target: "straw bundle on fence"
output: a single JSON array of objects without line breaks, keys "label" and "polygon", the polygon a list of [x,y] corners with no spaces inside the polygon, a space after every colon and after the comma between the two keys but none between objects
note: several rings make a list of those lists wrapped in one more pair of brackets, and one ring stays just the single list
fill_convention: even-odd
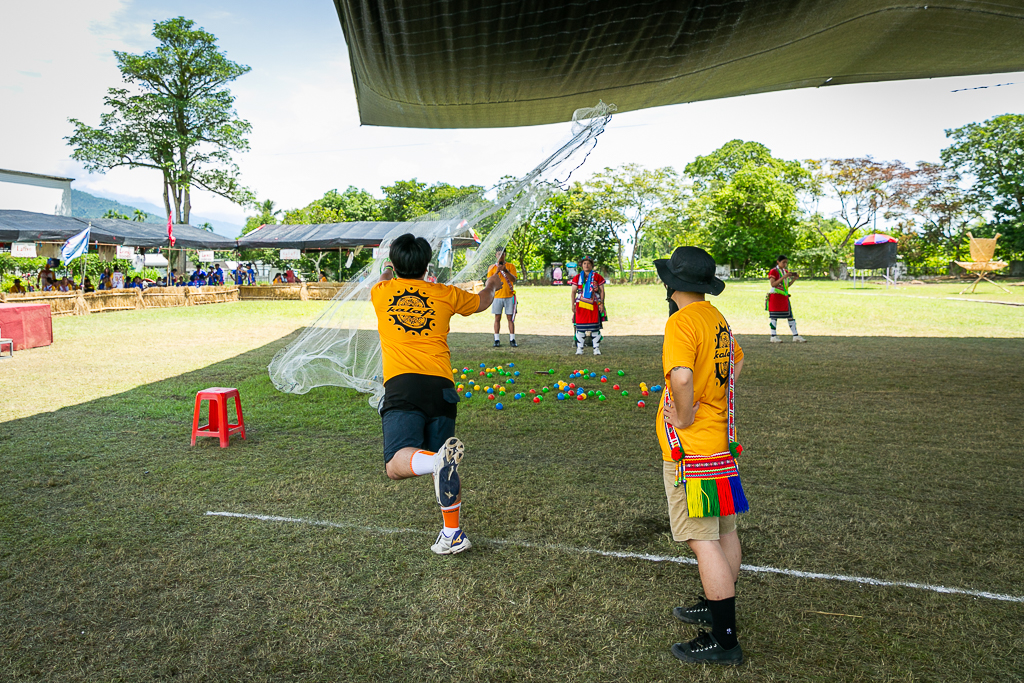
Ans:
[{"label": "straw bundle on fence", "polygon": [[321,282],[316,283],[307,283],[308,298],[311,300],[330,300],[336,297],[340,291],[348,291],[355,283]]},{"label": "straw bundle on fence", "polygon": [[293,284],[250,286],[243,286],[239,287],[242,299],[298,300],[307,300],[309,297],[305,283],[295,283]]},{"label": "straw bundle on fence", "polygon": [[143,291],[143,298],[146,308],[172,307],[185,306],[186,302],[185,288],[181,287],[153,287]]},{"label": "straw bundle on fence", "polygon": [[139,308],[140,294],[141,290],[133,289],[116,289],[99,291],[85,294],[84,297],[92,312],[100,312],[118,310],[131,310]]},{"label": "straw bundle on fence", "polygon": [[31,292],[23,294],[17,294],[7,293],[5,299],[7,303],[26,303],[49,304],[51,308],[51,314],[55,316],[70,315],[76,314],[76,307],[75,302],[78,295],[74,292]]},{"label": "straw bundle on fence", "polygon": [[84,292],[80,290],[77,290],[74,302],[74,315],[89,315],[92,311],[84,298]]}]

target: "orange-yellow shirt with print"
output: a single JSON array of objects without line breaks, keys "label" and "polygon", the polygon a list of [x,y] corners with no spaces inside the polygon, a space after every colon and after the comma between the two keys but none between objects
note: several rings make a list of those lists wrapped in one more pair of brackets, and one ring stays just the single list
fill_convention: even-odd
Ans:
[{"label": "orange-yellow shirt with print", "polygon": [[[726,320],[712,304],[706,301],[697,301],[686,306],[671,316],[666,323],[663,350],[663,368],[667,393],[670,385],[669,376],[674,367],[690,368],[693,373],[694,401],[700,402],[693,424],[677,433],[684,452],[691,455],[709,455],[728,450],[727,423],[728,418],[727,401],[729,363],[729,334]],[[665,428],[663,395],[659,405],[656,423],[664,460],[672,463],[671,450]],[[744,357],[742,349],[737,342],[734,349],[736,363]]]},{"label": "orange-yellow shirt with print", "polygon": [[[496,291],[494,298],[510,298],[514,296],[514,287],[512,283],[504,277],[501,277],[502,287]],[[517,272],[514,266],[511,262],[506,262],[505,265],[507,270],[513,277],[517,277]],[[497,264],[492,264],[487,272],[487,277],[490,277],[499,271]]]},{"label": "orange-yellow shirt with print", "polygon": [[477,295],[452,286],[415,279],[394,278],[377,284],[371,289],[371,299],[376,313],[383,358],[383,373],[385,382],[395,376],[407,373],[425,374],[451,378],[450,351],[447,342],[450,318],[456,313],[465,316],[476,312],[479,305],[479,299]]}]

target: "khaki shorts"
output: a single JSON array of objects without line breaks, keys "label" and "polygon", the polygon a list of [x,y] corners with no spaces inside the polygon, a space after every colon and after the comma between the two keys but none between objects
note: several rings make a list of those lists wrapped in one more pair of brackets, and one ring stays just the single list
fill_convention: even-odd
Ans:
[{"label": "khaki shorts", "polygon": [[691,540],[718,540],[720,536],[736,531],[736,516],[693,518],[689,518],[684,485],[675,488],[676,470],[676,463],[663,461],[663,477],[668,503],[671,527],[674,540],[680,542]]}]

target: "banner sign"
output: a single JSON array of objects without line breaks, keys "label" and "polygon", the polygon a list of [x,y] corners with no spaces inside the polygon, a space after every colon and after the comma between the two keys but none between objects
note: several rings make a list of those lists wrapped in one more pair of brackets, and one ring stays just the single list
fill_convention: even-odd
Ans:
[{"label": "banner sign", "polygon": [[301,258],[301,250],[297,249],[280,249],[280,258],[283,260],[297,260]]},{"label": "banner sign", "polygon": [[214,262],[215,259],[213,250],[198,250],[198,258],[200,262],[207,263]]},{"label": "banner sign", "polygon": [[11,257],[33,258],[37,257],[36,247],[35,243],[12,243],[11,248]]},{"label": "banner sign", "polygon": [[119,259],[126,259],[131,260],[135,255],[135,247],[116,246],[116,257]]}]

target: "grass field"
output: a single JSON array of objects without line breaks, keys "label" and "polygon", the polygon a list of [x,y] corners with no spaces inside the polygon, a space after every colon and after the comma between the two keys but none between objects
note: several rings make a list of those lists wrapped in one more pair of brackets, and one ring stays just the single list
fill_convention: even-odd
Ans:
[{"label": "grass field", "polygon": [[[324,305],[316,302],[256,302],[55,319],[55,344],[0,364],[0,680],[105,681],[163,680],[630,681],[1020,680],[1024,672],[1024,524],[1024,449],[1020,444],[1024,398],[1024,307],[957,301],[957,285],[859,289],[843,283],[800,283],[793,302],[808,344],[767,344],[762,283],[733,283],[716,303],[730,319],[748,358],[737,391],[744,484],[754,509],[740,521],[745,565],[998,593],[997,598],[752,571],[741,574],[737,610],[747,664],[733,671],[684,666],[669,655],[668,646],[695,633],[671,617],[672,606],[691,601],[700,584],[686,548],[670,539],[652,411],[614,394],[607,402],[511,404],[502,413],[477,397],[460,406],[458,433],[466,443],[464,524],[476,547],[464,555],[439,559],[427,550],[440,524],[428,478],[393,483],[381,473],[379,421],[361,394],[330,387],[293,397],[273,390],[265,365]],[[555,367],[560,378],[582,362],[572,355],[559,302],[569,294],[553,288],[522,290],[519,349],[491,349],[487,314],[460,321],[451,338],[455,365],[513,362],[525,372]],[[625,370],[627,386],[658,381],[665,302],[657,287],[609,288],[611,322],[599,365],[586,355],[582,364]],[[210,438],[188,447],[194,391],[212,385],[239,387],[249,436],[222,450]],[[206,515],[209,510],[325,522],[330,526]],[[1015,287],[1003,300],[1024,303]]]}]

